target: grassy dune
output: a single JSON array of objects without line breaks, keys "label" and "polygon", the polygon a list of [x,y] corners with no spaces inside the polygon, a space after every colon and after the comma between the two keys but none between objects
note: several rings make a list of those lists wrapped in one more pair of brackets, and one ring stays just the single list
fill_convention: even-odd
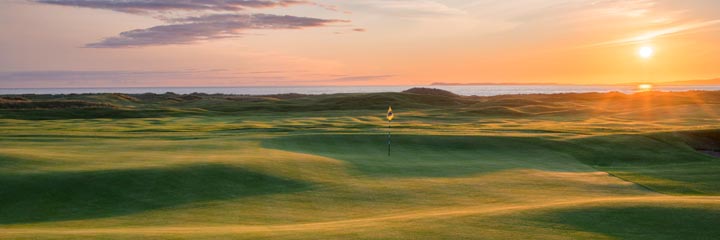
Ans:
[{"label": "grassy dune", "polygon": [[[0,239],[140,239],[509,239],[716,239],[720,234],[716,227],[720,222],[720,160],[711,155],[720,150],[720,126],[717,122],[720,98],[719,92],[526,95],[486,97],[464,97],[430,91],[417,91],[406,93],[368,94],[244,96],[155,94],[45,95],[0,96]],[[398,117],[393,123],[392,155],[387,156],[384,110],[392,103]]]}]

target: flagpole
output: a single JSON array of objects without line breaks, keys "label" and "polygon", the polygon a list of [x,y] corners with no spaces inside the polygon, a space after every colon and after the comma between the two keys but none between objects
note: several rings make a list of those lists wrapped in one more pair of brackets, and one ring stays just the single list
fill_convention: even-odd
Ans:
[{"label": "flagpole", "polygon": [[387,115],[386,117],[388,121],[387,136],[387,140],[388,156],[390,156],[391,150],[391,123],[394,117],[394,115],[392,111],[392,107],[390,106],[389,105]]},{"label": "flagpole", "polygon": [[388,139],[387,143],[388,147],[388,156],[390,156],[391,144],[391,120],[388,120]]}]

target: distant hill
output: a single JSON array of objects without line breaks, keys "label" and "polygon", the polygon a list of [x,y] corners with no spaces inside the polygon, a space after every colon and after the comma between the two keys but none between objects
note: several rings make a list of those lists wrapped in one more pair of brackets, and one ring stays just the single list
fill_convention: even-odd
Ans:
[{"label": "distant hill", "polygon": [[403,91],[403,93],[409,93],[418,94],[431,95],[442,96],[453,97],[457,97],[458,95],[453,93],[449,91],[439,89],[431,88],[413,88]]},{"label": "distant hill", "polygon": [[[461,86],[484,85],[587,85],[585,84],[571,84],[551,83],[549,82],[545,83],[541,83],[533,82],[535,83],[512,82],[508,83],[488,82],[464,83],[453,83],[439,82],[435,82],[430,84],[432,86]],[[689,80],[673,81],[654,83],[656,85],[720,85],[720,78],[715,78],[713,79]],[[630,82],[628,83],[606,84],[589,84],[592,85],[636,85],[645,83],[647,82]]]},{"label": "distant hill", "polygon": [[676,81],[660,83],[659,85],[720,85],[720,78],[716,78],[714,79],[696,80]]},{"label": "distant hill", "polygon": [[513,82],[508,83],[488,82],[465,83],[453,83],[439,82],[435,82],[430,84],[432,86],[462,86],[483,85],[559,85],[559,83],[536,83],[538,82],[533,83]]}]

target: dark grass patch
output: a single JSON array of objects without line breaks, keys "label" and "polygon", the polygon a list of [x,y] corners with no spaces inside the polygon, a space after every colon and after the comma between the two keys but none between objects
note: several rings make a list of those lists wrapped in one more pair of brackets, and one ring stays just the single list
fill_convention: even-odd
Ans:
[{"label": "dark grass patch", "polygon": [[102,103],[85,101],[75,100],[54,100],[52,101],[0,101],[0,109],[67,109],[90,108],[116,108],[117,106],[107,103]]},{"label": "dark grass patch", "polygon": [[267,175],[232,166],[220,165],[193,165],[167,168],[69,172],[53,172],[33,174],[0,174],[0,224],[24,223],[84,219],[118,216],[192,203],[222,200],[260,195],[297,192],[310,188],[309,183]]},{"label": "dark grass patch", "polygon": [[617,206],[615,207],[594,207],[590,208],[558,210],[538,217],[534,220],[548,223],[561,224],[571,230],[583,231],[597,233],[620,239],[717,239],[720,234],[720,207],[711,208],[672,206],[661,207],[657,206]]},{"label": "dark grass patch", "polygon": [[73,119],[95,119],[99,118],[114,119],[137,118],[155,118],[173,116],[179,116],[197,114],[191,111],[178,111],[163,109],[145,109],[141,110],[129,109],[105,108],[69,108],[65,109],[32,109],[0,110],[0,118],[28,120],[50,120]]}]

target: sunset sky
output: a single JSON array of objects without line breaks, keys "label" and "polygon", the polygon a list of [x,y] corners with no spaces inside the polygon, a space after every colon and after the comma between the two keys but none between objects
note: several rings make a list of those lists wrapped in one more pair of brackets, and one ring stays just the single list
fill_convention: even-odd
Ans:
[{"label": "sunset sky", "polygon": [[[679,1],[661,0],[527,0],[519,1],[465,0],[156,0],[5,0],[0,2],[0,88],[77,87],[223,86],[350,85],[422,85],[434,82],[555,83],[598,84],[706,79],[720,77],[720,0]],[[643,46],[651,46],[656,54],[650,59],[639,58],[636,51]]]}]

